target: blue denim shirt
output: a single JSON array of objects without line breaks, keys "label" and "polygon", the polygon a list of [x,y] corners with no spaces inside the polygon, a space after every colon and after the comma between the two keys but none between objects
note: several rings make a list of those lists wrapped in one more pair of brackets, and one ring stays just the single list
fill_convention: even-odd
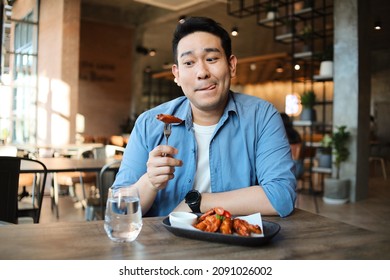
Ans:
[{"label": "blue denim shirt", "polygon": [[[210,144],[210,175],[212,192],[224,192],[255,185],[261,185],[272,205],[281,217],[289,215],[294,209],[296,181],[294,174],[294,164],[291,157],[290,148],[281,117],[273,105],[268,102],[252,96],[230,92],[228,103],[212,137]],[[197,146],[193,129],[192,115],[189,100],[183,96],[158,106],[140,115],[130,136],[123,158],[121,166],[114,183],[114,187],[133,184],[146,172],[146,164],[149,154],[157,145],[164,144],[163,129],[163,123],[155,118],[159,113],[174,115],[184,120],[182,124],[174,124],[168,144],[178,149],[177,158],[183,160],[183,166],[175,168],[175,178],[170,180],[166,188],[158,192],[157,196],[146,216],[164,216],[169,214],[184,198],[187,192],[192,189],[196,171]]]}]

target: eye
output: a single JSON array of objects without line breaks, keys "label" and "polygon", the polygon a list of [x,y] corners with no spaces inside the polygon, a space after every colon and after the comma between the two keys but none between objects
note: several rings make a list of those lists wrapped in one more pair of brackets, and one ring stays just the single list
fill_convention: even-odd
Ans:
[{"label": "eye", "polygon": [[188,66],[192,66],[193,65],[193,61],[183,61],[183,65]]},{"label": "eye", "polygon": [[207,57],[206,60],[208,62],[214,62],[218,60],[220,58],[218,57]]}]

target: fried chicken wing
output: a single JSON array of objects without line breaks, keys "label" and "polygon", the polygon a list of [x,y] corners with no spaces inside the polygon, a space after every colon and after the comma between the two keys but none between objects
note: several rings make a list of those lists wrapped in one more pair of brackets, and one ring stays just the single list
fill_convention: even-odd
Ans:
[{"label": "fried chicken wing", "polygon": [[222,222],[220,227],[219,230],[221,233],[226,234],[232,234],[233,232],[233,222],[231,218],[225,218]]},{"label": "fried chicken wing", "polygon": [[242,236],[248,236],[250,235],[250,231],[248,225],[247,227],[246,221],[239,219],[237,219],[237,218],[233,220],[233,227],[236,233]]},{"label": "fried chicken wing", "polygon": [[220,227],[221,223],[221,219],[219,219],[215,216],[217,215],[209,215],[202,221],[196,224],[195,225],[196,228],[206,232],[217,232]]},{"label": "fried chicken wing", "polygon": [[258,225],[254,225],[250,224],[246,221],[238,218],[235,218],[233,221],[233,228],[239,235],[246,236],[250,236],[251,233],[261,234],[262,233],[261,229]]},{"label": "fried chicken wing", "polygon": [[260,234],[262,233],[260,226],[251,224],[244,220],[239,218],[235,218],[233,219],[229,211],[224,210],[222,207],[215,207],[206,212],[199,217],[194,227],[200,230],[207,232],[219,232],[223,234],[231,234],[236,233],[242,236],[250,236],[251,233]]},{"label": "fried chicken wing", "polygon": [[205,220],[206,217],[211,215],[215,214],[214,208],[213,208],[209,210],[203,214],[198,218],[198,221],[202,221]]},{"label": "fried chicken wing", "polygon": [[159,120],[167,124],[177,123],[181,123],[184,121],[172,115],[164,114],[159,114],[155,117]]}]

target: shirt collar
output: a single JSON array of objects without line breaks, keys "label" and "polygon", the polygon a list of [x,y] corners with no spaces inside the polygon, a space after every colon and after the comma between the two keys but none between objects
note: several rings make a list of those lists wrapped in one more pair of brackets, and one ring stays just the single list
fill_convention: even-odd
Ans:
[{"label": "shirt collar", "polygon": [[[183,104],[185,106],[181,106],[179,110],[177,111],[176,116],[184,120],[185,120],[185,125],[188,130],[192,128],[192,124],[193,122],[190,103],[188,98],[187,97]],[[224,112],[219,122],[218,128],[221,124],[222,124],[228,119],[230,111],[231,112],[238,114],[234,96],[234,92],[230,90],[228,96],[228,101],[225,108]]]}]

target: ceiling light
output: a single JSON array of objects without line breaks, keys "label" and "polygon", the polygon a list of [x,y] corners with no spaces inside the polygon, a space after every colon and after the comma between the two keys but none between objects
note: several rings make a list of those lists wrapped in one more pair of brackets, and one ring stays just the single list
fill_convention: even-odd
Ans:
[{"label": "ceiling light", "polygon": [[381,30],[382,29],[381,25],[381,21],[379,20],[375,22],[374,27],[375,30]]},{"label": "ceiling light", "polygon": [[295,64],[294,69],[298,71],[299,69],[300,71],[300,65],[299,64]]},{"label": "ceiling light", "polygon": [[237,27],[233,27],[231,33],[231,35],[235,37],[236,36],[238,36],[238,28]]},{"label": "ceiling light", "polygon": [[256,70],[257,67],[255,63],[251,63],[250,66],[250,70],[252,71]]},{"label": "ceiling light", "polygon": [[275,71],[278,73],[280,73],[284,72],[284,70],[281,64],[279,64],[276,69]]}]

